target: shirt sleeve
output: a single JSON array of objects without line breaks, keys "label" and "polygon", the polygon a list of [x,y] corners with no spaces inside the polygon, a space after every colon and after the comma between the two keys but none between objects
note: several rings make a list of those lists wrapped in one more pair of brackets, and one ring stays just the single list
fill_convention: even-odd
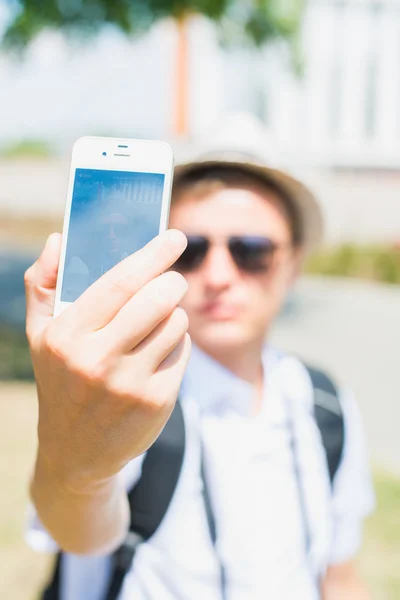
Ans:
[{"label": "shirt sleeve", "polygon": [[[28,507],[27,520],[25,530],[25,539],[28,545],[33,549],[39,552],[55,553],[59,551],[59,547],[52,537],[47,531],[41,522],[34,506],[31,502]],[[139,480],[141,475],[143,461],[145,454],[143,454],[127,464],[121,472],[124,477],[127,491],[133,488]]]},{"label": "shirt sleeve", "polygon": [[345,434],[342,459],[334,480],[332,509],[333,513],[333,540],[330,564],[339,564],[351,560],[358,552],[362,544],[363,526],[363,521],[373,510],[375,506],[375,497],[369,463],[369,459],[360,411],[352,395],[348,393],[342,393],[340,398],[344,416]]}]

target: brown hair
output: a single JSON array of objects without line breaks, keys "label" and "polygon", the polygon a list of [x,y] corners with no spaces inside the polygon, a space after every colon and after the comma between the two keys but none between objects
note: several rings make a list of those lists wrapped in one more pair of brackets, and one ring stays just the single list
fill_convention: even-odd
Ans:
[{"label": "brown hair", "polygon": [[297,247],[303,245],[303,237],[300,216],[290,197],[273,181],[268,181],[263,177],[249,171],[237,165],[211,165],[199,165],[193,167],[181,176],[174,180],[172,192],[172,203],[176,203],[189,193],[200,200],[212,193],[219,190],[229,188],[245,188],[257,191],[271,199],[271,192],[286,219],[290,227],[293,245]]}]

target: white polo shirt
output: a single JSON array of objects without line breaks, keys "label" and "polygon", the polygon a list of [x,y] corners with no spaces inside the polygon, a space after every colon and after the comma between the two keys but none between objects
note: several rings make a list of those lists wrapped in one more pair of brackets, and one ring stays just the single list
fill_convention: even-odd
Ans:
[{"label": "white polo shirt", "polygon": [[[138,548],[131,571],[125,579],[119,600],[221,600],[219,560],[224,564],[227,600],[318,600],[318,583],[329,565],[348,561],[358,552],[361,543],[363,518],[373,510],[374,498],[359,411],[350,395],[341,394],[346,430],[344,453],[332,490],[320,434],[313,416],[313,391],[307,371],[298,360],[284,355],[267,345],[263,354],[264,378],[264,398],[261,414],[252,417],[253,389],[194,346],[182,386],[181,395],[186,431],[186,446],[181,476],[169,509],[161,525],[153,537]],[[102,600],[110,566],[109,557],[69,555],[63,562],[62,600]],[[217,530],[217,550],[212,544],[205,512],[200,471],[200,435],[204,446],[206,472]],[[296,439],[297,457],[311,536],[311,546],[307,554],[291,443],[291,429]],[[34,516],[27,534],[29,543],[38,550],[55,550],[56,546]],[[140,478],[142,456],[131,462],[124,470],[128,489]],[[289,427],[288,411],[292,411],[293,428]]]}]

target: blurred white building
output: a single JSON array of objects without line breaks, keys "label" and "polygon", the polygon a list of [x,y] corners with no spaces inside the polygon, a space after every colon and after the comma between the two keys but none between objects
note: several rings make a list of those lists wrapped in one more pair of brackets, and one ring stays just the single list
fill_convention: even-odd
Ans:
[{"label": "blurred white building", "polygon": [[[190,28],[190,92],[189,113],[190,129],[194,137],[213,127],[227,111],[249,111],[261,117],[270,129],[270,144],[274,144],[292,161],[327,166],[400,168],[400,0],[308,0],[302,35],[305,67],[302,78],[294,76],[285,52],[278,45],[261,50],[221,50],[214,27],[203,19],[194,20]],[[0,144],[23,138],[44,138],[67,148],[78,135],[91,134],[160,137],[168,137],[171,130],[174,99],[174,68],[176,57],[176,32],[172,22],[159,23],[145,38],[131,41],[112,31],[107,31],[85,47],[69,46],[58,33],[47,33],[37,40],[22,65],[0,56]]]},{"label": "blurred white building", "polygon": [[400,0],[309,0],[302,35],[306,68],[302,80],[295,78],[282,64],[271,49],[267,54],[272,58],[265,61],[265,79],[259,92],[263,99],[258,104],[277,141],[297,157],[301,156],[313,163],[328,165],[400,168]]}]

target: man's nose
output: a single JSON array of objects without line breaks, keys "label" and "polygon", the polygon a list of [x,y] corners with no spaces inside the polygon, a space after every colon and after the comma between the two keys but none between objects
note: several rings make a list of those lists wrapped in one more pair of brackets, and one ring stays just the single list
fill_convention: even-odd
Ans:
[{"label": "man's nose", "polygon": [[237,268],[227,248],[223,246],[212,246],[209,251],[203,264],[202,273],[208,286],[217,289],[221,289],[231,285],[234,279],[237,275]]},{"label": "man's nose", "polygon": [[116,237],[116,236],[113,226],[110,226],[109,231],[109,235],[107,236],[111,239],[115,239]]}]

